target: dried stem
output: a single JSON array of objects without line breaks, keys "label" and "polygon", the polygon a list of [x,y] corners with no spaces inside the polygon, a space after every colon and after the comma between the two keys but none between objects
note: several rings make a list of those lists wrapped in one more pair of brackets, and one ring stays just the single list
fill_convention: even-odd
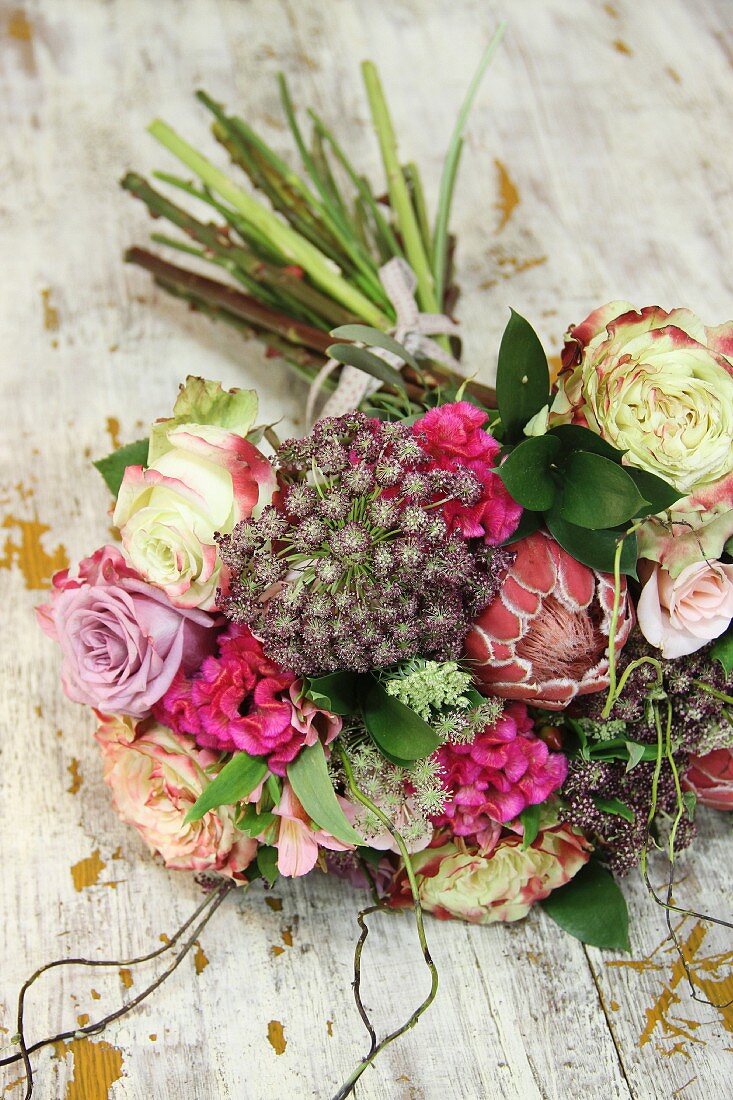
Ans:
[{"label": "dried stem", "polygon": [[[111,1023],[127,1014],[148,997],[172,974],[192,948],[210,919],[236,884],[232,881],[226,881],[201,903],[194,912],[163,946],[147,954],[130,959],[102,960],[89,960],[84,958],[58,959],[40,967],[23,984],[19,992],[17,1014],[17,1042],[20,1049],[18,1054],[0,1060],[0,1066],[10,1065],[22,1060],[26,1074],[25,1100],[30,1100],[33,1093],[33,1071],[30,1055],[46,1046],[69,1039],[83,1037],[100,1033]],[[52,969],[64,966],[107,967],[132,966],[152,960],[170,951],[192,924],[196,925],[172,963],[165,971],[132,1000],[105,1017],[91,1024],[65,1031],[38,1041],[29,1046],[26,1042],[24,1022],[25,997],[32,986],[43,974]]]}]

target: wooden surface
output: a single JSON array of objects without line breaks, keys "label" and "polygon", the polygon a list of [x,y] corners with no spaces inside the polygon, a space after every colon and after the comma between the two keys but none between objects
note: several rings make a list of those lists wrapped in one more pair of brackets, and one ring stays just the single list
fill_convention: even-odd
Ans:
[{"label": "wooden surface", "polygon": [[[509,15],[509,32],[472,117],[456,204],[466,361],[489,380],[509,303],[534,321],[554,354],[565,326],[610,297],[691,307],[713,324],[733,313],[731,277],[731,6],[723,0],[515,0],[504,5],[480,0],[37,0],[0,4],[0,417],[0,765],[2,889],[0,1023],[11,1039],[17,986],[37,964],[63,953],[137,953],[149,949],[191,911],[199,894],[191,878],[158,867],[110,807],[88,715],[60,694],[57,651],[35,628],[31,614],[53,569],[99,545],[107,537],[106,491],[88,462],[168,410],[180,380],[190,371],[261,388],[264,418],[301,419],[304,391],[259,350],[155,294],[144,274],[121,265],[121,251],[149,231],[143,211],[115,188],[123,170],[170,166],[143,128],[158,113],[193,139],[211,144],[191,93],[199,84],[244,113],[284,152],[287,143],[277,109],[274,73],[287,69],[296,92],[333,123],[359,164],[377,168],[356,63],[370,55],[382,71],[406,154],[419,161],[434,199],[441,158],[469,72],[500,15]],[[580,947],[538,913],[522,924],[482,929],[430,921],[429,936],[443,982],[437,1003],[411,1035],[395,1044],[359,1085],[358,1100],[583,1097],[702,1100],[730,1095],[733,1012],[696,1004],[665,938],[662,916],[633,877],[627,884],[633,922],[631,960]],[[148,1004],[98,1040],[82,1040],[38,1058],[37,1096],[49,1100],[330,1097],[366,1046],[349,990],[358,896],[319,875],[228,903],[203,936],[200,950]],[[376,921],[366,954],[367,1000],[384,1026],[404,1019],[426,989],[409,920],[395,917]],[[29,1000],[30,1039],[111,1009],[155,970],[92,977],[74,971],[47,977]],[[731,917],[733,841],[726,821],[710,813],[699,821],[703,842],[680,866],[679,898]],[[733,996],[731,937],[688,922],[683,930],[698,989],[721,1004]],[[0,1096],[22,1096],[19,1071],[1,1071]]]}]

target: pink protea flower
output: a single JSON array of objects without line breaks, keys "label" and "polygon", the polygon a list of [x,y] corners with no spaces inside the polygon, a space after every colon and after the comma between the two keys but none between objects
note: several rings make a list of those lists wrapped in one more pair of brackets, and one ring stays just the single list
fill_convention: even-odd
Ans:
[{"label": "pink protea flower", "polygon": [[499,444],[483,427],[487,420],[487,413],[468,402],[462,401],[441,406],[430,410],[414,424],[413,431],[421,446],[433,459],[433,468],[453,472],[467,468],[478,478],[482,488],[480,497],[472,505],[453,500],[444,505],[443,514],[450,527],[459,529],[465,538],[482,538],[488,545],[496,545],[512,535],[518,524],[523,509],[510,496],[494,469],[499,451]]},{"label": "pink protea flower", "polygon": [[510,703],[494,726],[488,726],[469,744],[445,744],[438,751],[438,758],[444,770],[444,783],[450,795],[443,812],[432,820],[436,828],[446,824],[456,836],[476,838],[482,850],[492,849],[498,838],[499,825],[515,819],[528,806],[542,803],[561,786],[567,776],[567,759],[561,752],[550,752],[546,743],[534,735],[532,721],[523,703]]},{"label": "pink protea flower", "polygon": [[320,709],[309,701],[300,699],[301,681],[265,656],[261,645],[247,627],[233,625],[218,639],[219,655],[205,660],[192,679],[178,676],[155,710],[156,717],[179,732],[191,734],[201,746],[223,752],[245,751],[255,756],[266,756],[271,771],[284,776],[287,766],[303,747],[314,744],[320,736],[328,744],[341,730],[341,719]]},{"label": "pink protea flower", "polygon": [[[580,564],[547,533],[541,530],[515,544],[516,558],[507,571],[499,593],[479,615],[466,638],[465,647],[478,687],[503,698],[523,700],[551,710],[562,710],[575,696],[600,691],[608,687],[608,649],[614,589],[613,577]],[[616,652],[624,646],[633,626],[634,614],[623,579],[616,635]]]}]

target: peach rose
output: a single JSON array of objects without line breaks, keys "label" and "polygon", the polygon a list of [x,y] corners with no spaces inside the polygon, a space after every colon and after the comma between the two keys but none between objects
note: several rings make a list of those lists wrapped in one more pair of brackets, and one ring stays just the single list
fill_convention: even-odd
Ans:
[{"label": "peach rose", "polygon": [[[474,849],[458,848],[452,841],[436,848],[430,848],[412,857],[422,907],[440,919],[459,919],[478,924],[518,920],[525,917],[534,903],[545,898],[555,889],[567,883],[589,859],[591,848],[584,836],[566,824],[541,830],[530,846],[523,852],[521,835],[507,836],[486,856]],[[411,904],[411,896],[405,873],[400,871],[392,887],[391,904],[397,907]]]},{"label": "peach rose", "polygon": [[701,756],[692,756],[683,780],[683,786],[695,794],[700,804],[722,811],[733,811],[733,750],[726,748],[721,748]]},{"label": "peach rose", "polygon": [[664,658],[673,659],[696,651],[726,631],[733,617],[733,566],[714,562],[700,561],[687,566],[673,579],[667,571],[657,564],[646,563],[640,572],[647,577],[637,605],[638,624],[645,638],[654,646],[660,649]]},{"label": "peach rose", "polygon": [[135,827],[152,852],[160,855],[170,869],[216,873],[228,877],[238,877],[256,855],[257,843],[237,830],[234,823],[236,807],[224,806],[205,814],[201,820],[185,824],[186,815],[215,774],[212,770],[220,755],[198,747],[192,738],[178,734],[150,720],[138,725],[133,738],[130,722],[100,715],[100,726],[95,736],[102,749],[105,779],[111,790],[115,806],[122,820]]}]

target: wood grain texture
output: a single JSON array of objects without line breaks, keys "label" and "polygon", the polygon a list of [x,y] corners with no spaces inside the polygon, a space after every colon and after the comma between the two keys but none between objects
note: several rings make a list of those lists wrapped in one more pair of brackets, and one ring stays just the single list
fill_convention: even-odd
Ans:
[{"label": "wood grain texture", "polygon": [[[0,387],[3,430],[0,434],[0,765],[2,884],[0,1023],[12,1036],[16,987],[39,962],[66,952],[135,954],[151,948],[192,910],[199,894],[191,879],[156,866],[110,806],[87,714],[61,697],[56,650],[34,628],[31,611],[54,569],[100,544],[108,535],[106,491],[88,460],[138,436],[147,422],[167,409],[188,371],[260,388],[264,418],[302,424],[304,390],[258,348],[157,294],[143,274],[120,263],[125,246],[143,242],[150,226],[141,209],[115,188],[123,170],[171,166],[143,130],[158,113],[195,141],[212,145],[191,93],[199,84],[241,111],[284,153],[289,147],[277,107],[275,72],[285,68],[297,94],[333,123],[360,165],[377,170],[357,63],[367,55],[380,66],[406,156],[423,166],[428,198],[435,199],[441,159],[469,72],[500,15],[509,16],[509,32],[473,114],[455,203],[466,362],[488,382],[509,303],[535,322],[550,353],[557,353],[564,328],[610,297],[692,307],[710,324],[733,313],[731,273],[730,6],[722,1],[517,0],[509,6],[483,0],[185,0],[1,0],[0,5]],[[443,983],[436,1004],[412,1034],[392,1047],[358,1087],[359,1100],[612,1098],[704,1100],[729,1094],[733,1009],[717,1011],[692,1000],[666,938],[662,916],[633,879],[627,888],[634,919],[632,964],[560,936],[539,912],[519,925],[481,929],[431,921],[428,931]],[[228,902],[202,938],[201,954],[185,963],[154,999],[99,1040],[77,1042],[38,1058],[37,1095],[45,1100],[329,1097],[365,1048],[350,988],[357,895],[318,875]],[[423,995],[425,981],[407,917],[377,918],[365,954],[366,1000],[384,1027],[404,1018]],[[30,1038],[108,1011],[156,971],[152,966],[102,975],[58,972],[35,989],[29,1004]],[[704,844],[681,862],[679,897],[727,916],[733,911],[730,827],[712,814],[700,820]],[[698,991],[722,1003],[732,997],[730,938],[690,923],[683,929]],[[4,1096],[22,1096],[21,1073],[0,1076]]]}]

